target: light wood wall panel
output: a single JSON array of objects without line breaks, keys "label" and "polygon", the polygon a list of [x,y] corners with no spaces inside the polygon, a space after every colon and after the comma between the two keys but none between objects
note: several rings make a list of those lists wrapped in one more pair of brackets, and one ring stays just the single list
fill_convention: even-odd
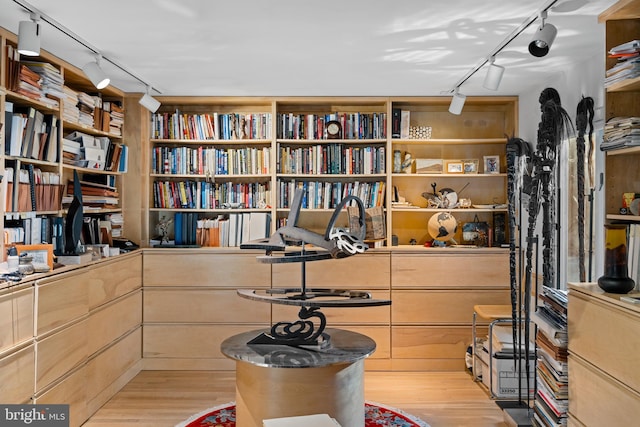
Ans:
[{"label": "light wood wall panel", "polygon": [[394,358],[405,359],[464,359],[466,350],[471,343],[471,330],[467,327],[461,326],[457,327],[453,326],[446,327],[434,326],[398,326],[392,328],[391,337],[392,345],[392,354]]}]

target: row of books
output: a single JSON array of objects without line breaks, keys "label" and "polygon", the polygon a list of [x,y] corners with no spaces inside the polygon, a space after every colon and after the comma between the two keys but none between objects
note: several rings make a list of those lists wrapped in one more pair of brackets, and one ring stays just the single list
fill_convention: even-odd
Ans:
[{"label": "row of books", "polygon": [[296,190],[302,189],[303,193],[303,197],[301,207],[308,209],[334,209],[346,196],[357,196],[363,203],[365,208],[369,208],[384,205],[385,189],[386,181],[362,182],[358,181],[350,182],[312,181],[283,180],[278,182],[278,208],[289,208],[290,204],[293,200]]},{"label": "row of books", "polygon": [[56,116],[52,114],[45,114],[32,107],[20,107],[11,102],[6,101],[5,106],[5,155],[34,159],[52,162],[56,162],[58,158],[58,121]]},{"label": "row of books", "polygon": [[269,182],[263,183],[210,182],[187,180],[183,181],[153,181],[153,208],[182,209],[218,209],[234,207],[249,208],[263,208],[271,197],[269,186]]},{"label": "row of books", "polygon": [[44,244],[52,244],[54,241],[54,236],[59,236],[60,231],[55,231],[59,228],[62,217],[39,216],[29,214],[19,219],[9,219],[5,221],[4,236],[4,245],[17,244],[25,244],[29,245]]},{"label": "row of books", "polygon": [[157,146],[152,149],[152,173],[159,174],[194,174],[212,176],[216,175],[257,174],[270,174],[271,147],[216,148],[212,147],[179,147]]},{"label": "row of books", "polygon": [[63,190],[64,185],[61,184],[59,174],[52,172],[43,171],[31,165],[25,165],[24,168],[5,167],[4,173],[6,185],[5,198],[5,212],[37,212],[56,211],[60,209]]},{"label": "row of books", "polygon": [[266,139],[271,138],[271,131],[272,121],[270,113],[213,113],[195,114],[183,113],[178,110],[174,112],[156,113],[151,116],[151,139],[205,140],[223,140]]},{"label": "row of books", "polygon": [[269,237],[271,225],[271,214],[266,212],[253,212],[231,213],[211,218],[200,218],[198,213],[192,212],[175,212],[173,219],[173,239],[163,243],[161,237],[153,238],[150,243],[155,246],[160,245],[190,245],[208,247],[235,247],[249,241]]},{"label": "row of books", "polygon": [[537,326],[536,338],[538,357],[536,371],[537,389],[534,404],[534,411],[533,424],[542,427],[566,426],[568,417],[568,392],[569,384],[567,359],[568,361],[567,309],[568,300],[566,291],[543,286],[539,298],[539,303],[532,317]]},{"label": "row of books", "polygon": [[640,117],[613,117],[605,123],[603,140],[599,148],[603,151],[607,151],[640,145]]},{"label": "row of books", "polygon": [[385,174],[385,146],[347,146],[339,143],[335,144],[316,145],[303,147],[280,147],[278,159],[278,173],[294,174]]},{"label": "row of books", "polygon": [[618,82],[629,79],[634,79],[640,76],[640,40],[631,40],[631,41],[623,43],[612,48],[608,51],[609,58],[616,58],[617,62],[609,69],[606,72],[605,82],[604,83],[605,87],[609,87]]},{"label": "row of books", "polygon": [[282,114],[278,114],[277,123],[277,132],[278,138],[287,139],[327,139],[326,126],[327,122],[332,121],[338,121],[341,125],[341,139],[386,139],[387,114],[382,112],[378,113],[341,113],[337,112],[328,114],[298,114],[292,113]]}]

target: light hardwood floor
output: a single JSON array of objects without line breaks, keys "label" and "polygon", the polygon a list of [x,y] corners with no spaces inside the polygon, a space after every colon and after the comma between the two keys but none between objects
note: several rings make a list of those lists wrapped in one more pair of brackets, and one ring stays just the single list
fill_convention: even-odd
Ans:
[{"label": "light hardwood floor", "polygon": [[[235,400],[235,372],[159,371],[142,371],[85,423],[84,427],[170,427],[205,409]],[[402,409],[428,422],[431,427],[504,427],[502,412],[481,386],[473,381],[468,373],[460,372],[379,372],[367,371],[365,375],[365,399]]]}]

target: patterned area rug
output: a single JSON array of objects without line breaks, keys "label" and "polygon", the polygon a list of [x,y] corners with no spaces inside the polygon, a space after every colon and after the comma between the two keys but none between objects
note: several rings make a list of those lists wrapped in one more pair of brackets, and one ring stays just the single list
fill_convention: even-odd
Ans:
[{"label": "patterned area rug", "polygon": [[[394,408],[371,402],[365,402],[365,427],[430,427],[427,423],[416,417]],[[185,421],[175,426],[178,427],[235,427],[235,402],[230,403],[209,409],[194,415]]]}]

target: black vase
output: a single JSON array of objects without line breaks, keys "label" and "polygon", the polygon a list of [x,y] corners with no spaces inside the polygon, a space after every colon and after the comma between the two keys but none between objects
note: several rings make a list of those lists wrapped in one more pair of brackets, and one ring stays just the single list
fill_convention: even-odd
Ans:
[{"label": "black vase", "polygon": [[598,279],[598,284],[600,288],[609,293],[624,294],[635,288],[635,281],[628,276],[626,235],[626,225],[605,225],[605,239],[606,243],[605,250],[605,256],[604,275]]}]

